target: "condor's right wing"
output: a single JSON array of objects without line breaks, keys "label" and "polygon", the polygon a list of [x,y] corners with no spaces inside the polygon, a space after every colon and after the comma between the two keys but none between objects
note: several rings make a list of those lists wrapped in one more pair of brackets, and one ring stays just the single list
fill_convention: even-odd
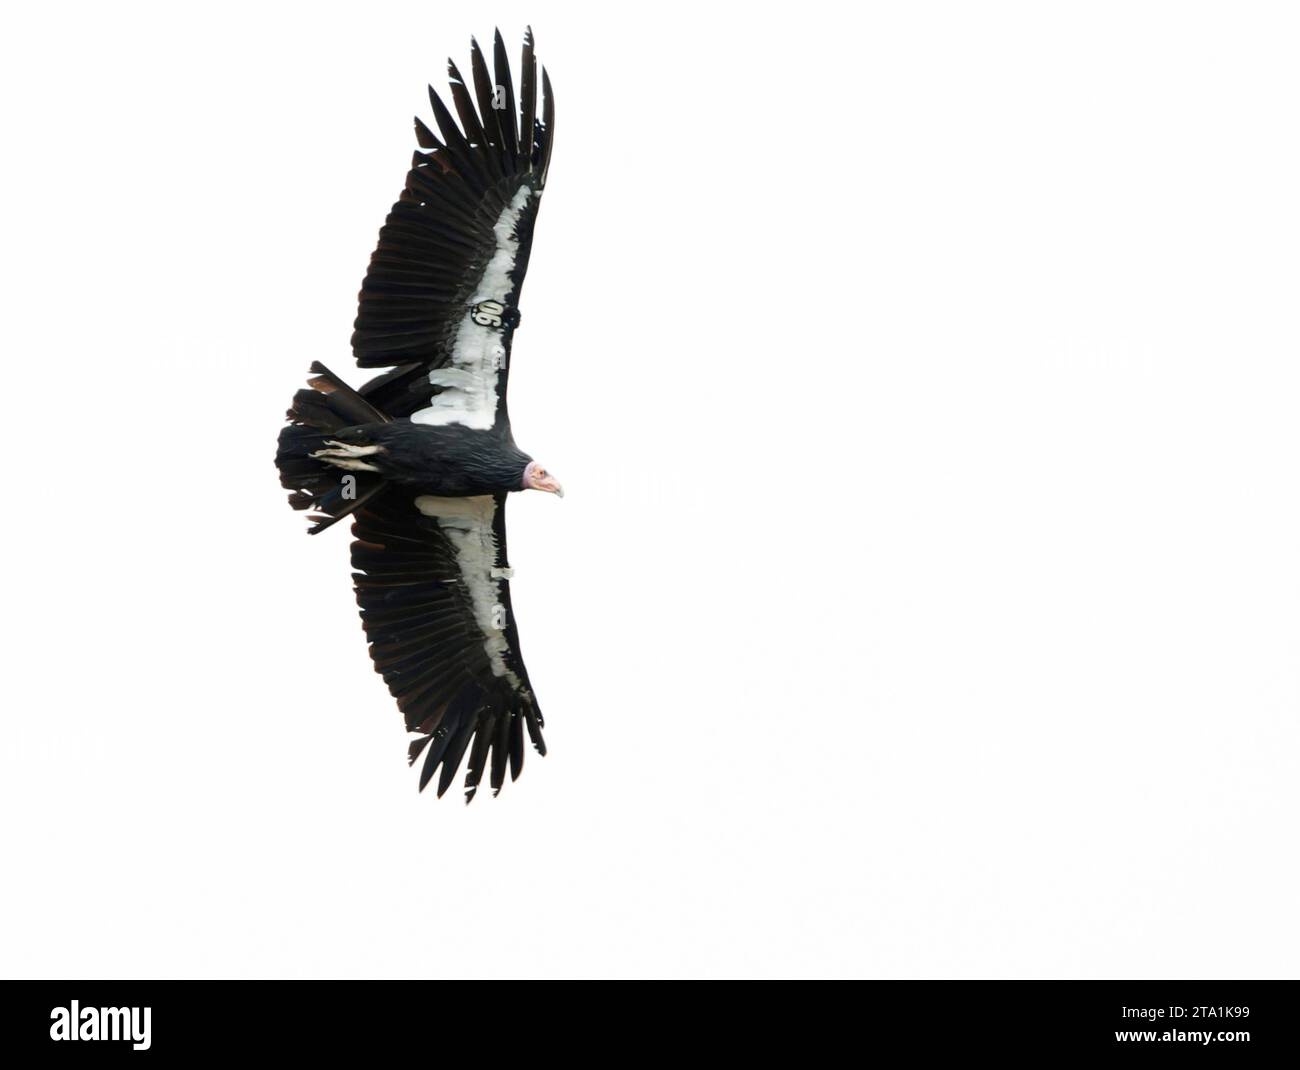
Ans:
[{"label": "condor's right wing", "polygon": [[465,787],[469,802],[489,765],[493,795],[501,789],[508,763],[513,780],[523,768],[525,729],[538,752],[545,754],[541,716],[521,655],[511,607],[504,518],[506,495],[454,498],[412,495],[397,487],[356,512],[352,553],[355,587],[372,659],[404,714],[408,731],[420,734],[408,750],[412,765],[422,754],[421,791],[442,766],[436,794],[444,795],[468,750],[469,758]]}]

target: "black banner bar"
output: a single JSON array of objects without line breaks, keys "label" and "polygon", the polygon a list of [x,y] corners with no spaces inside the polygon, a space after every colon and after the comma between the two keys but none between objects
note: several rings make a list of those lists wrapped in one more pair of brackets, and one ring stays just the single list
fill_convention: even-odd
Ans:
[{"label": "black banner bar", "polygon": [[810,1055],[848,1044],[857,1053],[900,1051],[925,1055],[1075,1055],[1197,1058],[1236,1063],[1253,1058],[1294,1058],[1298,1030],[1295,982],[937,981],[855,983],[837,992],[796,991],[790,984],[754,983],[728,993],[661,991],[606,982],[593,995],[567,988],[508,996],[468,982],[312,981],[10,981],[0,1012],[0,1028],[8,1050],[38,1057],[71,1055],[95,1059],[119,1054],[132,1059],[264,1055],[403,1055],[429,1060],[445,1053],[453,1038],[480,1038],[489,1051],[504,1039],[516,1057],[532,1052],[548,1058],[597,1054],[615,1037],[642,1056],[755,1047],[760,1053],[779,1043]]}]

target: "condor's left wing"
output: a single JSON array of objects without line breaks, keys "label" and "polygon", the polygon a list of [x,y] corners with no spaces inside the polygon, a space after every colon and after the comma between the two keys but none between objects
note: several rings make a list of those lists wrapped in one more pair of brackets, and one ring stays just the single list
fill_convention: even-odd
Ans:
[{"label": "condor's left wing", "polygon": [[435,424],[455,423],[477,429],[508,428],[506,393],[513,332],[519,321],[518,301],[528,262],[535,220],[549,165],[554,122],[553,92],[543,69],[540,100],[531,29],[524,38],[518,105],[501,34],[495,33],[493,75],[476,41],[470,49],[473,92],[452,61],[448,66],[452,100],[460,125],[430,86],[429,93],[439,137],[416,118],[419,145],[403,193],[386,220],[362,286],[352,345],[361,367],[399,366],[362,387],[361,394],[387,414]]}]

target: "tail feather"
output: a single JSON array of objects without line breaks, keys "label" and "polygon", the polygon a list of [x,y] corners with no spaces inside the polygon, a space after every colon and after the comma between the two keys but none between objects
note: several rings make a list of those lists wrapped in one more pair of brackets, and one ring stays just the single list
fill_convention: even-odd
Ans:
[{"label": "tail feather", "polygon": [[310,369],[314,376],[307,381],[312,388],[326,399],[327,408],[346,419],[350,425],[389,422],[389,418],[354,389],[340,379],[319,362],[313,362]]},{"label": "tail feather", "polygon": [[286,415],[290,422],[280,431],[276,460],[282,486],[289,491],[288,501],[295,510],[315,509],[309,534],[319,533],[373,499],[387,487],[386,481],[379,475],[366,472],[344,472],[310,455],[326,447],[326,442],[352,427],[388,421],[388,417],[317,361],[311,367],[310,389],[298,390]]}]

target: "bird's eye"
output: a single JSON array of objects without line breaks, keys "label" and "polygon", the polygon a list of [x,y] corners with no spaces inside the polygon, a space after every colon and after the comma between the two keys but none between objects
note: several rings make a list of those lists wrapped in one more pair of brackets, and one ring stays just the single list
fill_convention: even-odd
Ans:
[{"label": "bird's eye", "polygon": [[537,473],[539,478],[546,478],[547,472],[543,469],[539,469]]}]

